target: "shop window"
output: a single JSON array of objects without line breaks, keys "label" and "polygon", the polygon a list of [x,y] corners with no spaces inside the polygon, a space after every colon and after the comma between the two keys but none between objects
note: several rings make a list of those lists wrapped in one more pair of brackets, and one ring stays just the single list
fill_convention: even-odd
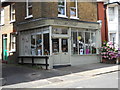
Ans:
[{"label": "shop window", "polygon": [[90,32],[85,32],[85,44],[86,52],[85,50],[86,54],[90,54],[90,47],[91,49],[90,44],[91,41],[90,36]]},{"label": "shop window", "polygon": [[68,32],[67,28],[53,28],[52,33],[55,34],[68,34]]},{"label": "shop window", "polygon": [[77,54],[78,53],[78,49],[77,36],[77,32],[72,32],[72,44],[73,50],[72,48],[73,54]]},{"label": "shop window", "polygon": [[4,8],[1,8],[1,16],[0,25],[4,25]]},{"label": "shop window", "polygon": [[78,32],[78,37],[77,35],[78,42],[79,54],[81,55],[85,54],[85,50],[84,41],[84,36],[85,38],[84,32]]},{"label": "shop window", "polygon": [[32,1],[30,0],[26,0],[26,18],[25,19],[33,17],[32,14]]},{"label": "shop window", "polygon": [[11,51],[16,51],[16,38],[15,34],[10,34],[11,38]]},{"label": "shop window", "polygon": [[58,16],[66,16],[66,0],[58,0]]},{"label": "shop window", "polygon": [[68,52],[68,39],[62,39],[61,46],[62,44],[62,52]]},{"label": "shop window", "polygon": [[71,1],[70,4],[70,18],[77,18],[77,0],[69,0]]},{"label": "shop window", "polygon": [[49,46],[49,34],[47,33],[45,34],[43,34],[43,39],[44,43],[43,41],[44,45],[43,43],[44,47],[44,55],[49,55],[50,51]]},{"label": "shop window", "polygon": [[15,21],[15,4],[11,4],[10,9],[10,18],[11,16],[10,20],[12,21]]},{"label": "shop window", "polygon": [[59,39],[52,39],[52,52],[54,53],[58,53],[59,51]]},{"label": "shop window", "polygon": [[40,55],[38,56],[43,55],[49,55],[50,53],[49,40],[49,33],[38,33],[40,34],[32,35],[31,36],[31,55]]},{"label": "shop window", "polygon": [[74,30],[72,32],[72,53],[74,54],[83,55],[92,54],[96,54],[96,44],[95,46],[96,38],[95,40],[96,36],[95,32],[93,32],[90,30],[86,32],[84,29],[84,31]]},{"label": "shop window", "polygon": [[92,48],[91,52],[92,54],[96,54],[96,33],[95,32],[91,32],[91,50]]}]

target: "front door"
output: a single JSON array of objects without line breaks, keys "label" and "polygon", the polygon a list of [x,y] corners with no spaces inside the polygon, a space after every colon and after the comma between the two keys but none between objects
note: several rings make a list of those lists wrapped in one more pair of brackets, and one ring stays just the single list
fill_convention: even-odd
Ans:
[{"label": "front door", "polygon": [[70,53],[69,49],[70,51],[69,46],[69,39],[67,38],[53,38],[52,41],[52,46],[53,58],[54,62],[53,62],[55,67],[55,65],[69,65],[70,63],[70,55],[69,51]]},{"label": "front door", "polygon": [[5,62],[8,58],[7,47],[7,35],[3,35],[3,59]]}]

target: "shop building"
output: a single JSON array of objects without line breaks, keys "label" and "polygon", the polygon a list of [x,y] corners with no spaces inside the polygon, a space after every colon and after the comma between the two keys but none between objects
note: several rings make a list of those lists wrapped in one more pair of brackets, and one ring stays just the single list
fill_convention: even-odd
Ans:
[{"label": "shop building", "polygon": [[[31,2],[27,1],[27,2],[16,3],[17,7],[16,8],[16,21],[18,36],[18,45],[17,49],[19,52],[18,56],[48,56],[49,58],[49,68],[53,68],[53,66],[62,65],[70,65],[75,66],[73,65],[87,64],[100,62],[99,52],[98,49],[101,45],[101,24],[97,22],[97,2],[77,2],[77,0],[74,0],[74,2],[66,2],[66,0],[61,0],[57,2]],[[32,63],[29,57],[24,60],[24,63]],[[36,59],[35,62],[36,63],[44,62],[44,60],[40,59]],[[19,62],[21,62],[21,59],[19,59]]]}]

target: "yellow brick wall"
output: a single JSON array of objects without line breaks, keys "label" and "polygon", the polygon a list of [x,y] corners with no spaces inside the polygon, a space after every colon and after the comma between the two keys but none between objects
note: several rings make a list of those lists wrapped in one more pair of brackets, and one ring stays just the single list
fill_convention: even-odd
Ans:
[{"label": "yellow brick wall", "polygon": [[13,23],[10,23],[10,5],[9,5],[5,7],[4,8],[4,14],[5,12],[4,16],[5,14],[4,18],[5,22],[3,26],[0,26],[0,60],[2,57],[2,34],[7,34],[7,49],[9,52],[10,48],[10,33],[13,32]]}]

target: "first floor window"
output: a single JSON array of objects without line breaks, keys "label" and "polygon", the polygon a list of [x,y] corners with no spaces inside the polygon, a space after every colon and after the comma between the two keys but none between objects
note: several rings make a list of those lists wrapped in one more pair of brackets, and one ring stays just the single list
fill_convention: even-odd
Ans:
[{"label": "first floor window", "polygon": [[95,37],[96,39],[96,35],[95,31],[89,30],[90,31],[81,30],[83,31],[78,30],[74,30],[71,32],[72,36],[72,54],[86,55],[87,54],[96,54],[96,42],[95,44],[96,40]]},{"label": "first floor window", "polygon": [[66,0],[58,0],[58,15],[63,15],[61,16],[66,15]]},{"label": "first floor window", "polygon": [[72,18],[77,17],[77,0],[69,0],[71,1],[70,4],[70,16],[71,18],[74,17]]},{"label": "first floor window", "polygon": [[26,17],[32,16],[32,1],[30,0],[26,0]]}]

